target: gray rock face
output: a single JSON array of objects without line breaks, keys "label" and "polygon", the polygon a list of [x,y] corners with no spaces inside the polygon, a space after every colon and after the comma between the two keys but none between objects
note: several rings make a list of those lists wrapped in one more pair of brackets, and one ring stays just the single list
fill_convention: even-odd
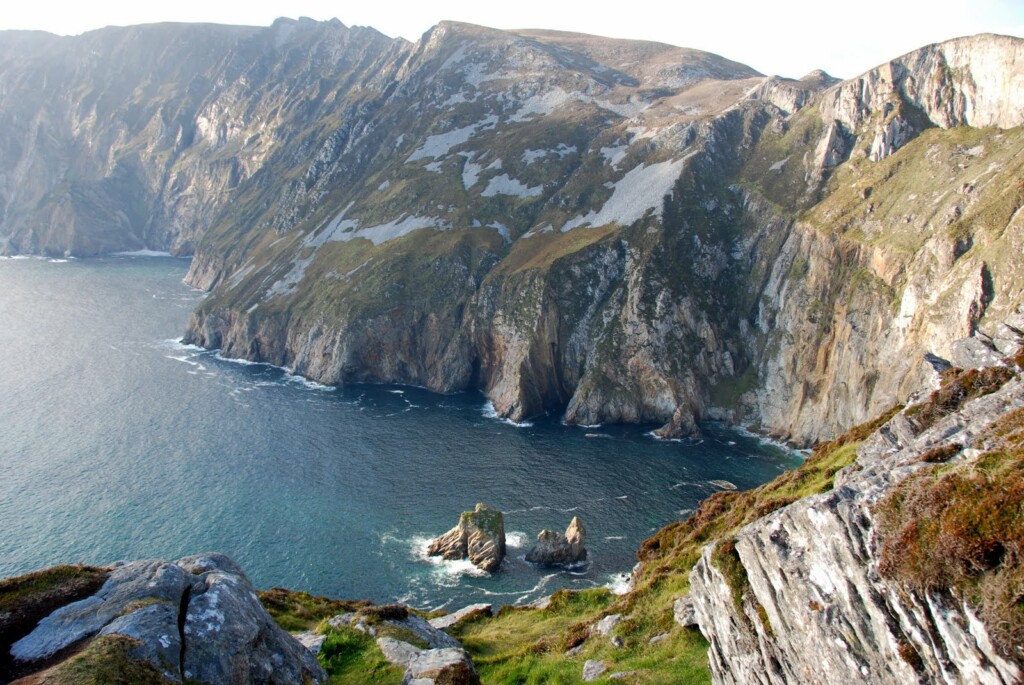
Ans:
[{"label": "gray rock face", "polygon": [[[68,38],[7,33],[0,40],[0,148],[13,152],[0,160],[0,252],[95,254],[146,247],[196,253],[187,281],[217,293],[198,306],[186,340],[238,357],[285,366],[322,383],[407,383],[451,393],[478,383],[499,415],[516,421],[563,406],[567,423],[656,422],[664,439],[694,435],[712,402],[776,435],[804,445],[833,436],[923,387],[920,357],[926,350],[950,358],[949,342],[985,327],[989,309],[1013,310],[1021,301],[1017,268],[999,255],[1019,254],[1020,215],[973,240],[974,210],[1020,177],[1015,165],[992,151],[1012,145],[1015,134],[992,131],[953,161],[936,160],[936,169],[982,164],[965,176],[962,191],[936,190],[931,172],[908,195],[938,193],[924,210],[895,215],[896,199],[877,204],[866,187],[856,208],[830,208],[815,227],[795,220],[827,199],[825,181],[852,160],[882,164],[935,127],[1018,127],[1022,121],[1021,39],[981,35],[924,47],[841,84],[818,72],[796,80],[763,77],[749,68],[707,53],[647,43],[441,23],[414,45],[340,23],[282,20],[269,27],[128,27]],[[804,123],[809,138],[756,170],[761,141]],[[832,230],[837,215],[862,217],[843,231]],[[927,236],[924,246],[898,232],[905,222],[916,236]],[[67,96],[84,82],[95,98]],[[763,190],[782,177],[780,194]]]},{"label": "gray rock face", "polygon": [[582,677],[585,682],[591,682],[596,680],[602,676],[607,671],[607,667],[604,661],[598,660],[587,660],[584,665],[582,673]]},{"label": "gray rock face", "polygon": [[625,619],[621,614],[612,614],[602,618],[596,625],[595,629],[598,634],[602,636],[608,636],[615,627]]},{"label": "gray rock face", "polygon": [[407,643],[390,637],[381,637],[376,640],[378,646],[386,660],[390,663],[407,669],[412,662],[423,650]]},{"label": "gray rock face", "polygon": [[[176,564],[162,561],[137,561],[115,568],[101,589],[93,596],[63,607],[41,621],[31,633],[15,643],[11,649],[12,656],[19,661],[38,661],[46,658],[86,637],[91,637],[120,617],[131,614],[131,608],[145,602],[163,602],[175,608],[175,617],[185,591],[191,588],[192,578],[188,572]],[[152,625],[153,614],[145,611],[146,623]],[[119,624],[127,627],[128,623],[122,620]],[[176,623],[173,632],[177,637]]]},{"label": "gray rock face", "polygon": [[587,558],[587,552],[585,547],[586,531],[578,517],[573,517],[564,535],[555,531],[543,530],[538,534],[536,545],[526,554],[526,561],[546,566],[574,564],[583,561]]},{"label": "gray rock face", "polygon": [[179,606],[161,602],[147,606],[117,618],[102,629],[99,635],[123,635],[139,641],[130,652],[130,657],[143,661],[147,661],[160,670],[168,680],[175,681],[181,678],[181,664],[182,642],[178,626]]},{"label": "gray rock face", "polygon": [[429,624],[436,629],[441,630],[445,630],[454,626],[464,620],[483,614],[490,614],[492,610],[492,604],[481,603],[466,606],[456,611],[441,617],[430,619]]},{"label": "gray rock face", "polygon": [[257,599],[255,591],[239,566],[223,555],[211,554],[184,558],[176,562],[138,561],[117,567],[97,594],[62,608],[41,621],[35,629],[12,647],[11,654],[19,661],[40,661],[68,646],[95,635],[123,635],[138,641],[129,656],[152,663],[169,681],[180,682],[187,679],[213,685],[223,683],[322,682],[327,678],[311,653],[274,623]]},{"label": "gray rock face", "polygon": [[463,649],[434,649],[420,651],[409,664],[402,685],[431,685],[435,683],[441,683],[455,685],[479,685],[480,679],[468,654]]},{"label": "gray rock face", "polygon": [[[971,444],[997,418],[1024,405],[1024,383],[1018,378],[1007,383],[1000,391],[977,399],[918,435],[901,413],[860,445],[856,464],[838,473],[834,490],[802,499],[744,527],[736,536],[736,549],[750,585],[738,613],[729,585],[712,560],[713,547],[706,547],[690,578],[694,617],[711,644],[710,661],[715,684],[868,682],[882,685],[921,682],[1008,684],[1019,682],[1024,674],[994,649],[983,624],[966,603],[938,594],[909,592],[879,573],[879,543],[873,507],[897,482],[926,466],[919,457],[934,447],[948,443]],[[916,669],[904,655],[915,652],[921,658]],[[683,622],[689,622],[689,610],[683,608]]]},{"label": "gray rock face", "polygon": [[468,558],[474,565],[488,572],[495,572],[500,566],[505,554],[505,537],[503,515],[500,511],[489,508],[486,504],[478,503],[473,512],[463,512],[458,525],[430,543],[428,550],[429,556],[439,555],[446,559],[461,559]]},{"label": "gray rock face", "polygon": [[698,625],[695,606],[693,599],[689,595],[679,598],[674,602],[673,607],[674,620],[679,625],[683,627],[693,627]]}]

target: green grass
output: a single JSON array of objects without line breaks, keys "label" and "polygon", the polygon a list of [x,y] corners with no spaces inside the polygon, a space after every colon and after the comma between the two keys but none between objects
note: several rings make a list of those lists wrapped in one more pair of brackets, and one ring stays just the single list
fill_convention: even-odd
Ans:
[{"label": "green grass", "polygon": [[148,663],[131,658],[129,652],[138,643],[131,638],[111,635],[99,637],[91,641],[81,653],[70,658],[42,676],[38,682],[42,685],[163,685],[167,682],[160,671]]},{"label": "green grass", "polygon": [[490,536],[504,536],[504,521],[502,512],[492,509],[485,504],[478,503],[474,511],[462,512],[460,519],[460,523],[464,525],[476,527],[484,533]]},{"label": "green grass", "polygon": [[524,240],[518,240],[512,246],[509,253],[495,268],[493,272],[495,276],[515,274],[524,271],[549,268],[559,260],[618,235],[623,230],[618,226],[613,224],[600,227],[577,228],[563,233],[558,230],[536,234]]},{"label": "green grass", "polygon": [[280,588],[272,588],[271,590],[258,592],[258,597],[271,616],[281,627],[290,632],[298,632],[311,630],[326,619],[342,613],[355,612],[370,606],[370,602],[358,601],[336,600],[299,591],[293,591]]},{"label": "green grass", "polygon": [[[604,590],[556,593],[549,609],[506,608],[496,617],[483,616],[461,625],[454,632],[472,655],[484,683],[577,683],[586,659],[604,659],[610,672],[639,671],[629,682],[697,684],[712,681],[707,659],[708,644],[697,629],[679,627],[673,620],[673,601],[689,591],[689,573],[706,544],[720,540],[718,559],[728,557],[733,535],[740,527],[803,496],[830,490],[837,472],[854,461],[858,444],[894,414],[898,407],[871,422],[858,426],[834,441],[820,445],[801,467],[749,492],[720,492],[707,499],[689,520],[667,526],[645,543],[637,555],[643,563],[632,592],[617,599]],[[628,617],[612,631],[624,640],[623,648],[615,648],[608,638],[589,636],[589,628],[603,616],[615,613]],[[726,559],[726,577],[733,579],[737,598],[746,593],[745,573],[737,559]],[[567,649],[580,645],[582,650],[575,657],[566,657]],[[650,638],[666,633],[668,638],[651,646]],[[767,630],[772,630],[765,615],[761,616]]]},{"label": "green grass", "polygon": [[86,566],[70,565],[62,565],[0,581],[0,612],[12,612],[28,603],[32,603],[54,594],[64,595],[71,594],[80,594],[93,587],[98,588],[110,573],[107,569]]},{"label": "green grass", "polygon": [[318,659],[330,677],[330,683],[337,685],[397,685],[402,682],[404,670],[387,662],[378,648],[374,638],[353,629],[344,628],[340,629],[329,628],[325,631],[327,637],[321,649]]}]

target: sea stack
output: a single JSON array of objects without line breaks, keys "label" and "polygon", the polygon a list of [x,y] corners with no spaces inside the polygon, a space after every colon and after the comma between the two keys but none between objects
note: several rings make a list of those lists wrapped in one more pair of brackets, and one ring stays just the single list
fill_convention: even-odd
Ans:
[{"label": "sea stack", "polygon": [[499,568],[505,554],[505,537],[503,513],[482,503],[478,503],[474,511],[463,512],[457,526],[430,542],[428,554],[432,556],[440,555],[445,559],[454,560],[468,558],[477,567],[492,573]]},{"label": "sea stack", "polygon": [[574,517],[570,523],[564,535],[555,531],[543,530],[538,534],[537,543],[526,555],[526,561],[546,566],[567,565],[586,560],[587,552],[585,548],[586,530],[578,517]]}]

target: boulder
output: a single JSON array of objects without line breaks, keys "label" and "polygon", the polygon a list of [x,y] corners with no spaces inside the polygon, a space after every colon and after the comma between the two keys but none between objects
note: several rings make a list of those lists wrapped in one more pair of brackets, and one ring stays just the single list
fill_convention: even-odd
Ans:
[{"label": "boulder", "polygon": [[536,545],[526,554],[526,561],[546,566],[565,565],[581,562],[587,558],[587,552],[585,548],[586,531],[578,517],[574,517],[570,523],[564,535],[555,531],[543,530],[538,534]]},{"label": "boulder", "polygon": [[390,663],[407,669],[412,662],[423,650],[403,641],[388,637],[381,637],[376,640],[377,645],[386,660]]},{"label": "boulder", "polygon": [[412,659],[408,665],[403,681],[403,685],[430,685],[434,683],[448,685],[479,685],[480,679],[468,654],[463,649],[441,649],[421,650]]},{"label": "boulder", "polygon": [[612,614],[604,617],[596,624],[595,629],[598,634],[602,636],[608,636],[616,626],[624,620],[624,617],[620,614]]},{"label": "boulder", "polygon": [[481,603],[467,606],[450,614],[429,620],[429,624],[436,629],[441,630],[445,630],[467,619],[472,618],[484,613],[490,614],[492,610],[492,604]]},{"label": "boulder", "polygon": [[586,682],[591,682],[596,680],[602,676],[606,671],[607,667],[604,661],[598,660],[587,660],[584,665],[582,675],[582,679]]},{"label": "boulder", "polygon": [[177,608],[186,590],[191,586],[192,578],[186,571],[172,562],[160,561],[138,561],[115,568],[96,594],[58,609],[39,622],[35,629],[12,646],[10,652],[15,660],[25,662],[40,661],[85,638],[94,636],[117,618],[125,616],[144,603],[165,602]]},{"label": "boulder", "polygon": [[444,559],[455,560],[467,558],[479,568],[488,572],[494,572],[499,568],[505,554],[505,536],[503,514],[499,511],[492,509],[485,504],[479,503],[473,512],[463,512],[458,525],[430,543],[427,553],[432,556],[441,555]]},{"label": "boulder", "polygon": [[179,560],[178,564],[194,576],[184,621],[185,646],[183,662],[183,678],[205,683],[245,682],[249,683],[302,682],[308,679],[325,679],[323,671],[309,650],[276,625],[260,603],[249,580],[235,563],[222,555],[205,555]]},{"label": "boulder", "polygon": [[690,596],[688,595],[676,599],[673,605],[673,610],[675,622],[682,627],[694,627],[698,626],[694,603]]},{"label": "boulder", "polygon": [[172,561],[137,561],[114,568],[101,588],[93,595],[58,609],[40,621],[34,630],[13,645],[10,653],[18,662],[31,663],[49,659],[63,649],[97,636],[130,638],[129,659],[148,663],[160,671],[169,682],[223,683],[324,682],[327,676],[308,649],[276,625],[259,601],[248,578],[237,564],[221,554],[209,554]]}]

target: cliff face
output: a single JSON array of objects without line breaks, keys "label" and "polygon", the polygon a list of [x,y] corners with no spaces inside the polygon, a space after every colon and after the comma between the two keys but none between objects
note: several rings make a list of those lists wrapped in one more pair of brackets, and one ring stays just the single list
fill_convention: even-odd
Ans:
[{"label": "cliff face", "polygon": [[[706,547],[690,578],[693,620],[711,642],[710,661],[715,683],[926,682],[1006,684],[1020,682],[1024,660],[1019,640],[1019,559],[1016,540],[1021,536],[1017,488],[1024,389],[1019,373],[1003,366],[949,376],[944,390],[894,417],[859,445],[854,463],[838,473],[831,491],[798,500],[745,526],[731,538]],[[975,398],[986,383],[988,394]],[[1004,591],[1014,598],[1004,604]]]},{"label": "cliff face", "polygon": [[[254,236],[244,252],[221,264],[232,230],[206,243],[193,267],[193,283],[219,286],[197,312],[188,337],[236,356],[264,359],[326,382],[409,382],[445,392],[478,384],[501,414],[516,420],[557,407],[569,423],[661,422],[663,435],[686,435],[703,415],[733,416],[805,445],[836,434],[922,387],[929,377],[923,353],[949,354],[949,341],[988,328],[986,315],[1010,310],[1021,301],[1011,255],[1020,246],[1020,109],[1015,106],[1019,39],[982,36],[930,46],[842,84],[816,73],[797,81],[756,78],[742,68],[700,53],[615,41],[559,34],[513,34],[445,24],[423,38],[403,68],[400,84],[377,109],[376,137],[358,140],[351,154],[370,161],[358,182],[334,189],[293,233]],[[402,118],[409,100],[416,103],[417,121]]]},{"label": "cliff face", "polygon": [[715,55],[663,45],[542,31],[505,32],[449,22],[435,27],[414,45],[338,24],[281,21],[269,29],[163,26],[110,29],[73,39],[14,33],[0,39],[0,87],[12,95],[0,111],[10,133],[0,181],[4,251],[89,254],[144,247],[196,253],[188,281],[211,292],[190,322],[187,340],[236,356],[283,365],[323,383],[372,382],[409,383],[445,392],[481,387],[501,415],[517,420],[548,410],[563,411],[568,423],[659,422],[665,436],[686,435],[704,416],[733,417],[804,445],[835,434],[917,390],[928,377],[922,354],[949,355],[949,341],[981,330],[1022,301],[1012,258],[1021,248],[1021,40],[981,35],[923,48],[842,84],[817,71],[798,81],[766,77]]},{"label": "cliff face", "polygon": [[[708,379],[731,371],[727,351],[720,350],[705,305],[721,298],[671,276],[685,246],[665,230],[662,217],[683,210],[663,204],[666,195],[684,202],[679,177],[694,178],[699,167],[729,167],[724,155],[746,135],[759,114],[736,106],[761,80],[750,69],[707,54],[667,46],[547,32],[510,33],[446,23],[423,37],[402,67],[397,86],[374,105],[374,130],[353,141],[350,150],[332,153],[314,170],[325,193],[315,205],[288,193],[278,201],[300,218],[294,231],[254,235],[241,254],[222,261],[234,248],[238,232],[225,226],[212,229],[193,264],[191,282],[216,288],[191,323],[189,339],[232,355],[279,363],[324,382],[370,381],[412,383],[444,392],[479,384],[502,415],[518,419],[568,404],[568,421],[663,421],[690,428]],[[712,278],[721,276],[717,247],[707,261]],[[680,363],[690,348],[698,364]]]},{"label": "cliff face", "polygon": [[256,175],[281,148],[301,147],[304,130],[350,106],[359,98],[355,85],[372,90],[389,77],[385,67],[406,45],[368,29],[348,29],[339,23],[280,20],[269,28],[166,24],[104,29],[66,38],[35,32],[0,32],[0,148],[0,252],[87,256],[126,250],[155,249],[190,255],[204,232],[231,202],[240,184]]}]

